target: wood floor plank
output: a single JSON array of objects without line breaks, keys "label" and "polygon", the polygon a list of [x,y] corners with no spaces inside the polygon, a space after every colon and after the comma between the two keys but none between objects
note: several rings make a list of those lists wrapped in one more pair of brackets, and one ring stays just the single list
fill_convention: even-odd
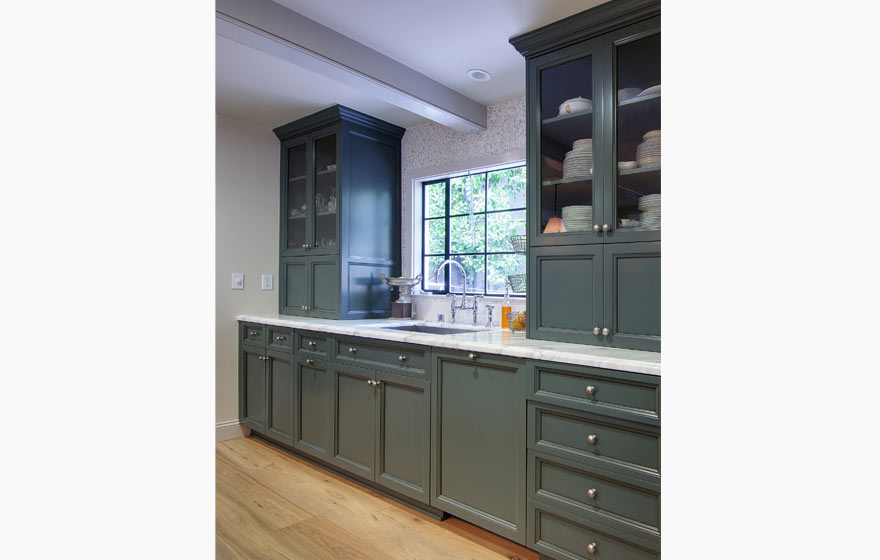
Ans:
[{"label": "wood floor plank", "polygon": [[219,536],[215,536],[215,560],[246,560],[246,558],[240,555],[223,540]]},{"label": "wood floor plank", "polygon": [[386,560],[390,558],[387,549],[379,548],[372,546],[345,529],[321,516],[316,516],[286,529],[286,532],[291,534],[296,533],[302,545],[310,548],[317,555],[322,554],[337,560]]}]

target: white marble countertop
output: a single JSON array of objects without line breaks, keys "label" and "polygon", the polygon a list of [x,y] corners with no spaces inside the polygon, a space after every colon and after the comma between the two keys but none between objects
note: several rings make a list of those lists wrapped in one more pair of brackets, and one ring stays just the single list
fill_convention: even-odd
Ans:
[{"label": "white marble countertop", "polygon": [[443,335],[386,329],[382,327],[416,324],[472,329],[466,325],[458,324],[452,325],[400,319],[354,320],[350,321],[275,315],[240,315],[235,318],[240,321],[302,329],[430,346],[574,364],[656,375],[661,375],[661,353],[528,339],[521,333],[512,333],[507,329],[480,330],[464,333]]}]

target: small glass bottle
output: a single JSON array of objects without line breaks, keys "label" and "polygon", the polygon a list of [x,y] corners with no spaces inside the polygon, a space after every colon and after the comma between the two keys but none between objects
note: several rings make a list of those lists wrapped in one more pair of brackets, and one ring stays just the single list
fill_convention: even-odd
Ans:
[{"label": "small glass bottle", "polygon": [[501,323],[502,329],[509,329],[509,322],[508,315],[511,310],[509,291],[510,284],[508,280],[505,283],[505,294],[501,310]]}]

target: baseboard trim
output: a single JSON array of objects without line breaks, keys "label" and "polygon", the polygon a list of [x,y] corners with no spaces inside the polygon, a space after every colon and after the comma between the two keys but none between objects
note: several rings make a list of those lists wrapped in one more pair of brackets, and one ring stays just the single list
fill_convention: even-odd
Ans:
[{"label": "baseboard trim", "polygon": [[250,435],[250,429],[247,427],[240,424],[238,420],[230,420],[232,421],[218,422],[216,425],[215,434],[216,432],[216,442],[220,442],[243,437]]}]

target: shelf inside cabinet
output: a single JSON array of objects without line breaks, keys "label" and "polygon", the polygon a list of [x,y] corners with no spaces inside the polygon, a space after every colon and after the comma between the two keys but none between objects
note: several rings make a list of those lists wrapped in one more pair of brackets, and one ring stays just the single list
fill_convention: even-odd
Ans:
[{"label": "shelf inside cabinet", "polygon": [[641,196],[652,194],[659,194],[661,191],[661,165],[652,166],[618,171],[618,186],[633,192]]},{"label": "shelf inside cabinet", "polygon": [[322,216],[320,217],[327,216],[335,216],[336,214],[336,212],[335,211],[331,212],[327,211],[329,212],[318,212],[317,211],[316,216]]},{"label": "shelf inside cabinet", "polygon": [[325,170],[319,171],[315,174],[318,176],[326,175],[328,174],[335,173],[336,171],[336,169],[332,169],[334,170]]},{"label": "shelf inside cabinet", "polygon": [[593,126],[593,111],[591,109],[579,113],[564,115],[543,120],[541,131],[542,135],[549,137],[570,148],[576,140],[587,138],[592,138]]},{"label": "shelf inside cabinet", "polygon": [[303,180],[307,177],[304,175],[300,175],[302,176],[293,177],[288,179],[289,182],[300,181],[298,180]]},{"label": "shelf inside cabinet", "polygon": [[588,175],[584,176],[575,176],[562,179],[549,180],[542,182],[542,186],[547,186],[560,185],[569,183],[591,181],[593,179],[592,175]]},{"label": "shelf inside cabinet", "polygon": [[650,130],[659,130],[661,126],[661,94],[657,93],[642,97],[632,98],[619,103],[617,110],[617,133],[619,142],[632,144],[632,148],[643,141],[643,135]]}]

